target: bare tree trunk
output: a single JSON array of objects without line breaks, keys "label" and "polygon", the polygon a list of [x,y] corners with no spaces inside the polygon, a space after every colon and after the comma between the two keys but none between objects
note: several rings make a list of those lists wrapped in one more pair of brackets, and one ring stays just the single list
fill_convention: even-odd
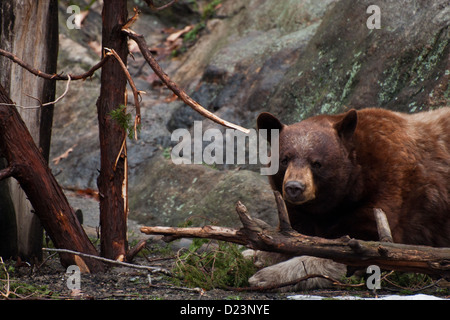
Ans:
[{"label": "bare tree trunk", "polygon": [[[44,1],[16,1],[9,0],[0,2],[0,47],[26,60],[37,68],[49,73],[55,73],[56,69],[58,46],[58,9],[56,0]],[[41,251],[43,230],[38,218],[33,214],[31,205],[22,189],[15,180],[10,179],[8,187],[4,182],[1,191],[6,208],[9,191],[14,207],[14,211],[8,206],[7,214],[8,214],[7,224],[2,224],[2,231],[8,230],[8,237],[14,234],[13,229],[17,228],[16,234],[17,239],[7,239],[11,247],[9,251],[15,251],[21,258],[26,260],[41,259],[42,255]],[[53,100],[55,95],[55,82],[36,77],[18,65],[5,58],[0,57],[0,82],[5,88],[9,96],[19,106],[34,106]],[[44,108],[18,109],[21,116],[25,122],[36,144],[41,148],[43,156],[48,162],[53,112],[53,105]],[[15,223],[9,218],[15,212]]]},{"label": "bare tree trunk", "polygon": [[[127,78],[119,63],[116,59],[109,59],[102,68],[101,79],[101,89],[100,96],[97,102],[101,155],[101,170],[97,181],[100,197],[101,254],[103,256],[110,259],[124,260],[127,252],[127,230],[126,185],[125,177],[126,171],[126,157],[124,153],[126,149],[126,131],[118,125],[116,121],[111,118],[110,113],[121,105],[125,104],[125,97]],[[127,60],[128,48],[126,35],[121,32],[121,27],[127,20],[127,0],[105,1],[102,14],[103,26],[102,37],[103,47],[115,50],[125,64]]]}]

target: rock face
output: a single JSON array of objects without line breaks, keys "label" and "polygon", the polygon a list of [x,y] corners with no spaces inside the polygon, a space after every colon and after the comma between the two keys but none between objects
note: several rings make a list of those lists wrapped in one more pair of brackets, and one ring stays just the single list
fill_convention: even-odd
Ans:
[{"label": "rock face", "polygon": [[[178,57],[159,61],[167,74],[201,104],[224,119],[249,128],[254,128],[257,115],[263,111],[272,112],[288,124],[316,114],[341,112],[348,108],[379,107],[411,112],[448,105],[449,51],[449,8],[445,0],[427,1],[379,1],[381,16],[381,29],[368,29],[366,22],[370,15],[366,11],[372,1],[330,0],[325,1],[299,0],[270,1],[266,0],[224,0],[199,36],[196,44]],[[138,52],[134,52],[135,60],[129,59],[129,68],[139,90],[147,91],[142,100],[142,128],[138,141],[128,141],[130,212],[130,218],[149,225],[176,225],[193,216],[203,216],[219,224],[233,225],[237,223],[234,208],[236,201],[241,200],[252,214],[274,224],[275,203],[267,180],[250,166],[235,166],[175,165],[165,156],[174,144],[171,140],[171,131],[181,128],[191,129],[194,120],[203,120],[203,129],[213,128],[224,129],[200,116],[179,101],[167,102],[170,92],[165,89],[151,87],[152,72]],[[67,187],[95,189],[99,166],[98,134],[95,103],[99,93],[98,77],[89,81],[73,84],[68,95],[55,109],[51,157],[57,157],[73,146],[73,152],[52,167],[60,183]],[[99,59],[87,45],[88,41],[100,41],[97,35],[86,32],[83,38],[61,25],[60,70],[74,70],[74,63],[83,70],[88,69],[91,61]],[[151,46],[158,46],[164,39],[159,30],[170,25],[154,15],[143,14],[133,28],[137,33],[143,33]],[[100,16],[97,11],[86,22],[101,25]],[[75,55],[73,49],[80,46],[89,52]],[[64,84],[59,84],[60,91],[64,91]],[[75,41],[76,45],[62,45]],[[79,61],[80,54],[86,57]]]},{"label": "rock face", "polygon": [[449,8],[445,1],[425,2],[419,4],[413,1],[384,1],[380,3],[381,17],[381,29],[368,29],[365,22],[370,15],[365,13],[370,1],[344,1],[337,2],[326,14],[320,26],[299,60],[292,66],[278,86],[278,90],[269,100],[270,110],[281,115],[287,120],[299,120],[319,113],[335,113],[343,110],[345,106],[357,108],[378,107],[407,112],[413,112],[448,105],[449,49]]},{"label": "rock face", "polygon": [[[227,18],[211,20],[207,26],[210,34],[202,36],[196,45],[182,58],[184,63],[178,68],[174,77],[176,81],[190,86],[199,100],[207,107],[219,115],[248,127],[254,127],[257,114],[269,107],[269,99],[279,86],[286,73],[299,59],[320,25],[322,17],[334,1],[225,1],[218,14]],[[187,113],[192,113],[183,106],[180,110],[181,116],[176,112],[171,123],[173,127],[184,124],[177,120]]]}]

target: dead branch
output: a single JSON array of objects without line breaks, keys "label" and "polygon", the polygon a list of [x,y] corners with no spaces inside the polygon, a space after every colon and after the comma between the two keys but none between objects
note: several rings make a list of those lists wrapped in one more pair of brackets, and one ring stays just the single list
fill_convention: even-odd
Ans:
[{"label": "dead branch", "polygon": [[136,22],[138,17],[141,12],[137,7],[134,7],[133,10],[134,10],[134,14],[122,27],[122,29],[126,29],[131,28],[132,25]]},{"label": "dead branch", "polygon": [[65,249],[43,248],[41,249],[44,251],[50,252],[67,253],[73,254],[75,255],[93,259],[112,264],[128,267],[138,269],[143,269],[153,273],[157,272],[166,274],[167,275],[171,275],[173,274],[169,271],[165,269],[159,267],[155,267],[142,265],[138,265],[120,261],[116,260],[109,259],[102,257],[97,256],[95,255],[87,254],[71,250]]},{"label": "dead branch", "polygon": [[140,231],[147,234],[164,235],[163,240],[169,242],[182,238],[204,238],[227,241],[245,245],[247,244],[246,240],[241,238],[238,230],[233,229],[224,227],[210,226],[201,227],[186,228],[168,227],[142,227]]},{"label": "dead branch", "polygon": [[176,2],[178,1],[176,0],[172,0],[168,3],[159,7],[156,7],[153,2],[153,0],[144,0],[153,11],[160,11],[164,9],[169,7]]},{"label": "dead branch", "polygon": [[46,106],[53,105],[57,103],[62,99],[63,99],[68,92],[70,84],[71,78],[69,74],[65,90],[62,95],[53,101],[47,102],[48,103],[43,103],[37,98],[27,94],[25,94],[29,97],[38,101],[39,101],[39,105],[35,106],[21,106],[14,103],[0,103],[0,105],[9,106],[15,106],[16,108],[27,109],[35,109],[40,108]]},{"label": "dead branch", "polygon": [[127,261],[131,262],[138,253],[145,247],[146,243],[146,241],[144,240],[140,240],[136,246],[135,246],[128,251],[126,255],[126,261]]},{"label": "dead branch", "polygon": [[18,64],[31,73],[42,78],[50,80],[69,80],[69,76],[71,80],[84,80],[92,76],[96,70],[100,69],[110,57],[106,55],[99,62],[90,69],[84,73],[77,75],[67,74],[69,75],[57,74],[49,74],[41,71],[32,67],[28,64],[13,54],[0,48],[0,55],[4,56],[8,58],[14,62]]},{"label": "dead branch", "polygon": [[327,239],[303,235],[290,228],[285,227],[287,214],[279,193],[274,191],[277,202],[281,229],[261,227],[257,220],[250,217],[246,208],[242,203],[238,202],[236,210],[244,227],[238,230],[222,227],[208,226],[196,228],[148,227],[141,227],[141,232],[148,234],[156,234],[163,235],[166,241],[181,238],[206,238],[231,242],[243,245],[256,250],[278,252],[293,256],[308,255],[330,259],[352,266],[365,267],[371,265],[376,265],[383,269],[432,274],[436,274],[446,277],[450,277],[450,248],[437,248],[425,246],[400,244],[386,242],[364,241],[351,238],[347,236],[336,239]]},{"label": "dead branch", "polygon": [[105,48],[103,49],[107,52],[106,55],[113,55],[119,63],[121,66],[126,76],[132,90],[135,104],[136,113],[134,125],[134,136],[137,141],[137,127],[141,122],[140,101],[140,91],[138,91],[130,74],[126,66],[120,57],[114,49]]},{"label": "dead branch", "polygon": [[248,134],[250,131],[247,129],[222,119],[214,114],[207,110],[197,102],[188,95],[185,91],[178,87],[178,85],[171,80],[168,75],[164,72],[155,59],[149,49],[145,39],[142,35],[137,34],[130,29],[122,28],[122,31],[130,38],[136,42],[139,48],[145,59],[155,73],[170,90],[174,92],[180,99],[194,110],[205,117],[219,124],[230,128],[235,129]]},{"label": "dead branch", "polygon": [[[135,15],[126,23],[121,30],[137,43],[145,59],[150,66],[167,87],[175,93],[180,99],[197,112],[209,119],[223,126],[238,130],[247,134],[251,131],[240,126],[224,120],[207,110],[196,101],[189,96],[184,90],[180,89],[176,83],[174,83],[162,69],[156,61],[150,51],[143,36],[137,34],[128,27],[136,21],[139,11],[135,9]],[[48,74],[34,68],[13,54],[4,50],[0,49],[0,55],[7,57],[33,74],[40,77],[51,80],[76,80],[85,79],[92,76],[94,72],[102,67],[110,56],[107,54],[102,58],[100,62],[93,66],[91,69],[84,73],[79,75]],[[139,102],[136,102],[137,114],[136,119],[138,125],[140,119],[138,115]],[[157,10],[161,10],[175,2],[173,1]],[[129,76],[127,80],[131,80]]]}]

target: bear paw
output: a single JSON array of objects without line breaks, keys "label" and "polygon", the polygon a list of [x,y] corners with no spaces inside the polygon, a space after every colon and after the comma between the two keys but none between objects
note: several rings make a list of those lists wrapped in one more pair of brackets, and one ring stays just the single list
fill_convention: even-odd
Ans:
[{"label": "bear paw", "polygon": [[[331,260],[308,256],[300,256],[265,268],[259,271],[250,278],[249,282],[251,286],[263,287],[268,286],[276,286],[285,283],[291,282],[309,275],[316,274],[326,275],[334,279],[339,279],[346,275],[346,266]],[[328,288],[332,286],[332,282],[323,278],[317,277],[301,281],[294,285],[291,285],[279,288],[280,292],[317,289],[322,288]]]}]

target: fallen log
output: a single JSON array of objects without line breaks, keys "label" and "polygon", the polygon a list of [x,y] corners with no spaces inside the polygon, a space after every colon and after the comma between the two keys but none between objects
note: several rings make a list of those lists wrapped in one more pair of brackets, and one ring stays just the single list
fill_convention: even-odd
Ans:
[{"label": "fallen log", "polygon": [[378,265],[381,269],[432,274],[450,278],[450,248],[438,248],[425,246],[401,244],[389,242],[363,241],[346,236],[336,239],[331,239],[302,235],[291,228],[286,208],[280,193],[274,191],[277,202],[279,219],[279,228],[272,228],[260,220],[251,218],[246,207],[239,201],[236,206],[236,210],[243,225],[242,229],[235,229],[223,227],[211,226],[183,228],[165,227],[141,227],[141,233],[157,235],[164,235],[163,241],[171,241],[181,238],[205,238],[225,241],[240,244],[252,249],[282,253],[293,256],[308,255],[330,259],[350,266],[365,267],[372,265]]}]

